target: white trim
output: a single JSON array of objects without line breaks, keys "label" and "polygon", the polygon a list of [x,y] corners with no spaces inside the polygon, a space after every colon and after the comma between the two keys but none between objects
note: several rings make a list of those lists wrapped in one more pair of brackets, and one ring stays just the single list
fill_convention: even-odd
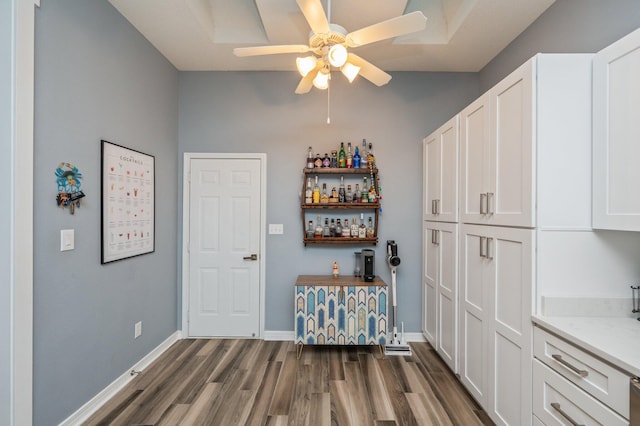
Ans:
[{"label": "white trim", "polygon": [[[271,330],[267,330],[264,334],[264,340],[267,341],[271,340],[276,341],[293,341],[295,336],[293,331]],[[425,342],[427,341],[423,335],[423,334],[419,332],[415,333],[407,333],[406,331],[405,336],[407,342]]]},{"label": "white trim", "polygon": [[182,244],[182,313],[181,330],[184,337],[189,339],[188,322],[189,298],[189,266],[190,262],[189,245],[189,230],[190,180],[190,160],[195,159],[259,159],[261,164],[260,171],[261,175],[260,202],[260,250],[259,254],[260,272],[260,321],[259,334],[256,338],[264,338],[265,331],[266,269],[266,211],[267,189],[267,153],[184,153],[183,169]]},{"label": "white trim", "polygon": [[161,355],[172,345],[176,342],[181,339],[181,331],[176,331],[171,335],[157,347],[135,364],[109,385],[81,407],[69,417],[59,424],[62,426],[69,426],[81,424],[86,420],[121,390],[135,377],[130,374],[131,370],[142,371]]},{"label": "white trim", "polygon": [[413,333],[405,332],[405,338],[407,342],[427,342],[427,341],[423,334],[420,332]]}]

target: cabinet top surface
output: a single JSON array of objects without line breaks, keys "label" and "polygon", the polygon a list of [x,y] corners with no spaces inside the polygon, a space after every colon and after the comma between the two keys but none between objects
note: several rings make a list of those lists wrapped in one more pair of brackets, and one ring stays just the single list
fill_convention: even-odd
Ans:
[{"label": "cabinet top surface", "polygon": [[295,286],[386,286],[386,284],[380,277],[376,276],[372,282],[367,282],[362,279],[363,278],[346,275],[341,275],[335,278],[331,275],[299,275],[295,284]]},{"label": "cabinet top surface", "polygon": [[304,168],[303,170],[305,174],[361,174],[368,174],[372,172],[375,174],[379,173],[377,169],[361,168]]}]

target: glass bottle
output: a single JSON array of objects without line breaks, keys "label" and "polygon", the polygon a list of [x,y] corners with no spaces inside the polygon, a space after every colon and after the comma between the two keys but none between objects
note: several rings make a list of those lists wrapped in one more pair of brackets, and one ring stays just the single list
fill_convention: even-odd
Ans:
[{"label": "glass bottle", "polygon": [[374,238],[375,236],[375,231],[373,227],[372,217],[369,217],[368,220],[368,225],[366,230],[366,234],[367,238]]},{"label": "glass bottle", "polygon": [[306,231],[306,238],[314,238],[315,228],[314,230],[313,221],[311,220],[309,220],[308,225],[308,227]]},{"label": "glass bottle", "polygon": [[361,193],[359,188],[359,184],[356,183],[354,195],[353,193],[353,202],[356,203],[360,203],[361,201]]},{"label": "glass bottle", "polygon": [[338,192],[334,186],[331,191],[331,197],[329,201],[332,202],[337,202],[337,201],[339,198]]},{"label": "glass bottle", "polygon": [[362,212],[360,215],[360,224],[358,228],[358,238],[366,238],[366,226],[364,222],[364,215]]},{"label": "glass bottle", "polygon": [[305,203],[310,205],[313,201],[313,190],[311,184],[311,179],[309,176],[307,179],[305,197]]},{"label": "glass bottle", "polygon": [[336,150],[332,150],[331,153],[331,168],[337,168],[338,166],[337,152]]},{"label": "glass bottle", "polygon": [[347,185],[347,189],[345,197],[345,202],[348,203],[352,203],[353,201],[353,195],[351,187],[351,185]]},{"label": "glass bottle", "polygon": [[366,203],[367,203],[369,198],[369,189],[366,176],[364,176],[363,179],[363,185],[361,195],[361,201],[359,202]]},{"label": "glass bottle", "polygon": [[317,168],[321,168],[322,166],[322,158],[319,153],[317,153],[314,162],[314,167]]},{"label": "glass bottle", "polygon": [[355,153],[353,157],[353,168],[360,168],[361,166],[361,157],[359,153],[359,149],[356,145],[355,149]]},{"label": "glass bottle", "polygon": [[373,168],[375,168],[375,157],[372,150],[372,143],[369,143],[368,146],[368,150],[367,157],[368,167]]},{"label": "glass bottle", "polygon": [[315,238],[322,238],[323,234],[323,229],[320,216],[318,214],[317,219],[317,221],[315,230],[314,235]]},{"label": "glass bottle", "polygon": [[345,237],[350,237],[351,233],[350,232],[349,219],[345,217],[342,230],[342,236]]},{"label": "glass bottle", "polygon": [[353,238],[357,238],[358,236],[358,227],[359,229],[356,218],[353,218],[350,227],[350,236]]},{"label": "glass bottle", "polygon": [[338,200],[341,204],[342,203],[346,202],[346,195],[344,183],[344,178],[342,175],[340,178],[340,183],[338,195]]},{"label": "glass bottle", "polygon": [[314,159],[311,146],[309,146],[308,149],[306,165],[306,168],[313,168],[314,166]]},{"label": "glass bottle", "polygon": [[369,203],[376,203],[377,199],[377,195],[375,189],[375,185],[372,178],[372,183],[369,189],[368,198]]},{"label": "glass bottle", "polygon": [[344,149],[344,142],[341,142],[340,147],[340,149],[338,155],[338,167],[340,168],[344,168],[346,165],[346,155]]},{"label": "glass bottle", "polygon": [[361,168],[366,168],[368,167],[367,148],[367,144],[366,139],[362,139],[362,148],[360,154],[361,158],[361,162],[360,164]]},{"label": "glass bottle", "polygon": [[323,229],[323,237],[330,237],[330,231],[329,222],[328,218],[325,218]]},{"label": "glass bottle", "polygon": [[353,168],[353,158],[351,150],[351,144],[349,141],[348,146],[348,148],[346,160],[346,167],[349,168]]},{"label": "glass bottle", "polygon": [[326,183],[323,183],[322,191],[320,197],[320,202],[321,204],[325,204],[329,202],[329,196],[327,192]]},{"label": "glass bottle", "polygon": [[337,237],[341,237],[342,235],[342,228],[341,221],[338,217],[335,230],[335,236]]},{"label": "glass bottle", "polygon": [[327,168],[329,168],[331,165],[331,161],[328,155],[328,153],[325,153],[325,155],[323,159],[323,162],[322,167]]},{"label": "glass bottle", "polygon": [[330,237],[335,237],[336,235],[336,224],[334,219],[332,218],[330,223],[329,228]]},{"label": "glass bottle", "polygon": [[312,200],[313,204],[319,204],[320,202],[320,190],[318,184],[318,176],[315,176],[315,184],[313,190],[312,196]]}]

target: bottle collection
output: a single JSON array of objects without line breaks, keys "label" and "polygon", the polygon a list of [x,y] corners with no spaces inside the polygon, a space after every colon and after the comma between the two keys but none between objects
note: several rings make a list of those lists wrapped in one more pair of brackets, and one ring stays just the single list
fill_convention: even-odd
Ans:
[{"label": "bottle collection", "polygon": [[308,148],[306,163],[306,169],[321,168],[373,168],[375,164],[375,160],[371,143],[367,144],[366,139],[363,139],[361,148],[356,145],[353,153],[352,150],[352,145],[349,141],[345,151],[345,143],[341,141],[339,150],[332,150],[330,155],[326,153],[322,156],[318,152],[314,157],[312,147]]},{"label": "bottle collection", "polygon": [[370,184],[367,176],[362,177],[362,188],[359,183],[355,183],[355,190],[350,183],[345,186],[343,175],[340,178],[340,183],[338,189],[334,186],[329,192],[327,189],[327,184],[323,182],[321,188],[318,181],[318,176],[316,176],[313,185],[311,177],[307,178],[304,202],[306,204],[353,203],[377,203],[379,198],[374,185]]},{"label": "bottle collection", "polygon": [[343,222],[339,217],[337,220],[333,218],[325,218],[323,223],[321,216],[317,215],[317,220],[315,226],[312,220],[308,220],[308,226],[306,229],[306,239],[321,238],[374,238],[375,234],[372,217],[368,217],[368,224],[365,226],[364,215],[362,212],[360,215],[360,222],[359,225],[356,217],[350,220],[346,217]]}]

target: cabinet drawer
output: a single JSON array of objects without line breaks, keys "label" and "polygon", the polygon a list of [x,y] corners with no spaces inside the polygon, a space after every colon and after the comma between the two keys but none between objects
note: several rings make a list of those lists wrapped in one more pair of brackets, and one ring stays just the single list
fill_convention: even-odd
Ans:
[{"label": "cabinet drawer", "polygon": [[533,414],[546,426],[575,424],[589,426],[593,425],[616,426],[629,426],[628,421],[589,395],[536,359],[533,366]]},{"label": "cabinet drawer", "polygon": [[629,418],[629,376],[567,342],[535,326],[534,331],[534,353],[535,357],[563,376],[619,413],[625,418]]}]

